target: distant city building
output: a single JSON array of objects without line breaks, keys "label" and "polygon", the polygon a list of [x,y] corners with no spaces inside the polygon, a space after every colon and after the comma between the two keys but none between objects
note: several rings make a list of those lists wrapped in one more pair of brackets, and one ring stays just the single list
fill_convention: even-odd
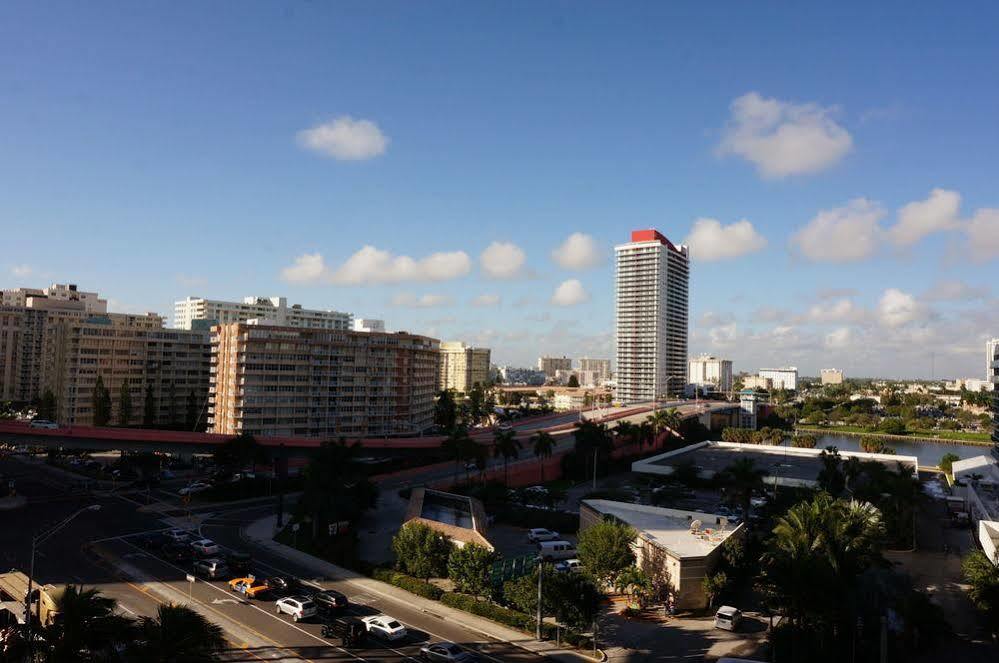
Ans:
[{"label": "distant city building", "polygon": [[798,368],[794,367],[784,367],[782,368],[767,368],[759,370],[758,375],[761,378],[771,379],[772,389],[782,389],[792,391],[797,391]]},{"label": "distant city building", "polygon": [[470,392],[475,385],[485,386],[489,380],[490,348],[473,348],[461,342],[441,342],[439,353],[439,373],[438,390],[452,389],[464,393]]},{"label": "distant city building", "polygon": [[584,357],[579,359],[579,364],[578,369],[580,376],[580,381],[583,385],[583,375],[585,374],[587,379],[585,383],[590,384],[598,385],[612,378],[611,369],[611,361],[608,359],[597,359]]},{"label": "distant city building", "polygon": [[386,330],[384,321],[379,319],[357,318],[353,320],[353,331],[362,332],[375,332],[384,333]]},{"label": "distant city building", "polygon": [[581,392],[563,392],[555,394],[553,401],[553,408],[557,411],[581,410],[585,406],[586,400],[585,393]]},{"label": "distant city building", "polygon": [[315,329],[351,330],[352,316],[348,313],[329,310],[314,310],[306,309],[297,304],[289,306],[285,297],[245,297],[242,302],[219,301],[193,297],[175,302],[173,328],[191,329],[196,327],[196,321],[208,321],[208,325],[244,322],[253,319],[265,320],[276,325]]},{"label": "distant city building", "polygon": [[543,372],[547,378],[554,378],[558,370],[572,370],[572,359],[567,357],[550,357],[544,356],[539,358],[537,366],[539,371]]},{"label": "distant city building", "polygon": [[610,376],[607,376],[603,371],[579,370],[574,372],[576,373],[580,386],[587,387],[598,387],[603,386],[611,380]]},{"label": "distant city building", "polygon": [[498,373],[504,384],[509,385],[539,386],[544,385],[546,377],[544,371],[528,368],[520,368],[508,366],[501,366],[497,369]]},{"label": "distant city building", "polygon": [[[22,288],[4,290],[0,291],[1,305],[35,308],[40,307],[51,309],[58,308],[62,303],[71,304],[70,308],[75,308],[77,304],[82,305],[82,310],[88,313],[107,313],[107,301],[100,298],[97,293],[80,291],[76,284],[54,284],[44,289]],[[40,301],[32,307],[31,299],[45,300],[44,304]]]},{"label": "distant city building", "polygon": [[688,315],[689,255],[687,246],[676,246],[657,230],[640,230],[631,232],[631,242],[615,247],[616,265],[616,367],[617,399],[624,403],[650,401],[683,391],[686,383],[688,350]]},{"label": "distant city building", "polygon": [[994,386],[992,382],[975,378],[956,379],[952,382],[945,382],[944,386],[947,390],[956,391],[961,391],[962,389],[973,392],[992,391]]},{"label": "distant city building", "polygon": [[742,378],[743,388],[748,389],[763,390],[770,391],[773,387],[773,380],[769,378],[749,375]]},{"label": "distant city building", "polygon": [[437,390],[438,340],[406,333],[385,334],[238,323],[213,327],[211,361],[215,375],[210,396],[208,418],[211,433],[317,437],[325,439],[419,433],[432,425],[434,396]]},{"label": "distant city building", "polygon": [[986,341],[986,366],[985,379],[991,381],[997,376],[996,361],[999,357],[999,338],[992,338]]},{"label": "distant city building", "polygon": [[702,354],[695,358],[691,358],[688,363],[688,383],[699,386],[713,385],[715,391],[728,392],[732,390],[733,384],[732,360],[722,359],[706,354]]},{"label": "distant city building", "polygon": [[578,383],[580,382],[577,371],[570,369],[557,369],[553,378],[555,383],[561,385],[568,385],[572,377],[576,377]]},{"label": "distant city building", "polygon": [[754,430],[757,428],[757,418],[760,405],[767,400],[767,396],[752,388],[744,388],[739,395],[740,402],[739,421],[739,427]]},{"label": "distant city building", "polygon": [[844,383],[844,373],[841,369],[830,368],[826,369],[821,369],[821,385],[839,385]]}]

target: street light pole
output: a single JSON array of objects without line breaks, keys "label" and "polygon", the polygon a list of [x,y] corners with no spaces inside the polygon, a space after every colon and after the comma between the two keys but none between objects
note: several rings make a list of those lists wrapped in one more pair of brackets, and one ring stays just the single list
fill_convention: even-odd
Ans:
[{"label": "street light pole", "polygon": [[536,639],[540,641],[542,638],[542,622],[543,618],[542,613],[542,581],[544,560],[539,554],[537,568],[538,572],[537,603],[537,614]]},{"label": "street light pole", "polygon": [[37,547],[43,543],[53,535],[67,525],[78,516],[87,511],[97,511],[101,509],[101,504],[94,504],[77,511],[49,530],[41,534],[32,536],[27,591],[25,598],[25,609],[26,637],[29,655],[33,657],[32,606],[32,599],[35,556]]}]

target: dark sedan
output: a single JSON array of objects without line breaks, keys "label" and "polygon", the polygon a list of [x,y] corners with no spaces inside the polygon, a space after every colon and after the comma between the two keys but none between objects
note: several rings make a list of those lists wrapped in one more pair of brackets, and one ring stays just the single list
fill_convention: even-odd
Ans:
[{"label": "dark sedan", "polygon": [[331,612],[343,610],[348,607],[349,603],[347,597],[343,593],[333,590],[323,590],[315,592],[311,597],[320,612]]}]

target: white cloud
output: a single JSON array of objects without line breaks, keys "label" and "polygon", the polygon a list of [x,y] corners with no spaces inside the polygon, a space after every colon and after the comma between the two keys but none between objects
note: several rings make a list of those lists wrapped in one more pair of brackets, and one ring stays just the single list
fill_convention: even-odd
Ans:
[{"label": "white cloud", "polygon": [[374,122],[362,119],[356,120],[349,116],[341,116],[297,133],[297,139],[300,145],[311,150],[338,160],[366,160],[379,156],[386,151],[389,140]]},{"label": "white cloud", "polygon": [[791,243],[803,256],[813,261],[830,262],[843,262],[856,261],[869,257],[876,251],[882,231],[878,224],[885,213],[879,204],[865,198],[857,198],[848,202],[845,206],[821,211],[804,227],[792,236]]},{"label": "white cloud", "polygon": [[959,280],[941,280],[936,283],[928,290],[923,294],[922,298],[927,301],[971,301],[987,297],[989,292],[988,288],[981,286],[972,286]]},{"label": "white cloud", "polygon": [[888,239],[898,247],[911,246],[926,236],[936,232],[956,229],[959,225],[959,212],[962,196],[957,192],[937,188],[932,190],[928,198],[922,201],[911,202],[898,210],[898,222],[888,230]]},{"label": "white cloud", "polygon": [[499,305],[501,298],[498,294],[483,294],[477,296],[471,300],[471,305],[475,307],[490,307]]},{"label": "white cloud", "polygon": [[576,279],[570,279],[561,283],[556,289],[551,299],[551,303],[558,306],[571,306],[583,303],[589,300],[589,294],[585,289],[580,281]]},{"label": "white cloud", "polygon": [[846,327],[840,327],[826,334],[825,339],[825,347],[828,349],[843,349],[848,347],[852,340],[852,332],[850,328]]},{"label": "white cloud", "polygon": [[471,260],[464,251],[434,253],[421,259],[395,255],[368,245],[357,251],[338,268],[330,271],[320,253],[305,254],[296,258],[293,265],[282,270],[281,279],[294,283],[330,283],[340,285],[364,285],[409,282],[434,282],[454,279],[468,274],[471,269]]},{"label": "white cloud", "polygon": [[815,323],[822,323],[839,322],[860,319],[863,315],[863,311],[858,307],[849,299],[844,298],[835,301],[829,304],[821,305],[818,304],[811,307],[807,315],[808,320]]},{"label": "white cloud", "polygon": [[454,304],[453,300],[450,296],[438,294],[425,294],[420,296],[407,292],[401,292],[394,295],[391,300],[391,306],[411,308],[430,308],[448,306]]},{"label": "white cloud", "polygon": [[708,333],[712,344],[718,347],[726,347],[731,345],[736,340],[738,328],[735,322],[717,326],[710,329]]},{"label": "white cloud", "polygon": [[973,259],[979,262],[984,262],[999,257],[999,208],[978,209],[965,228],[968,242],[968,250]]},{"label": "white cloud", "polygon": [[572,234],[558,247],[552,251],[552,259],[562,268],[570,270],[583,270],[597,265],[602,262],[603,258],[600,248],[592,236],[577,232]]},{"label": "white cloud", "polygon": [[683,242],[688,245],[692,259],[709,262],[734,258],[761,250],[767,246],[767,240],[755,230],[751,222],[746,219],[724,226],[717,220],[709,218],[699,218],[694,223],[690,232]]},{"label": "white cloud", "polygon": [[795,104],[771,98],[766,99],[756,92],[751,92],[734,100],[730,107],[731,115],[718,148],[718,154],[725,155],[734,154],[755,164],[760,175],[767,178],[779,178],[788,176],[815,173],[830,167],[841,159],[852,149],[853,141],[851,135],[831,118],[835,108],[824,108],[813,103]]},{"label": "white cloud", "polygon": [[507,242],[493,242],[480,254],[480,263],[483,270],[489,277],[496,279],[509,279],[516,278],[521,276],[526,257],[524,251],[515,244]]},{"label": "white cloud", "polygon": [[878,305],[878,312],[881,322],[888,327],[895,328],[903,326],[924,317],[925,309],[914,296],[894,288],[889,288],[884,293]]},{"label": "white cloud", "polygon": [[307,254],[295,257],[294,263],[290,266],[285,268],[281,271],[281,280],[291,283],[315,283],[323,280],[327,272],[323,257],[320,253]]},{"label": "white cloud", "polygon": [[22,264],[20,265],[15,265],[10,268],[10,271],[13,276],[17,278],[26,278],[34,274],[34,271],[32,267],[26,264]]}]

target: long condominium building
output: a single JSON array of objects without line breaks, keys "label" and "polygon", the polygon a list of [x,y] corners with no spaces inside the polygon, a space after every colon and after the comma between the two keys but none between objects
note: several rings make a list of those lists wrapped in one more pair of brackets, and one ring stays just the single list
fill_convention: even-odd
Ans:
[{"label": "long condominium building", "polygon": [[490,355],[490,348],[473,348],[461,342],[442,342],[440,346],[438,380],[438,389],[443,390],[452,389],[459,392],[468,393],[476,385],[485,386],[489,377]]},{"label": "long condominium building", "polygon": [[727,392],[731,391],[733,387],[733,365],[731,360],[718,358],[710,355],[703,354],[689,360],[688,365],[689,382],[696,385],[712,385],[716,391]]},{"label": "long condominium building", "polygon": [[688,310],[689,254],[686,245],[677,246],[656,230],[632,231],[630,242],[615,247],[616,261],[616,303],[617,399],[625,403],[650,401],[683,391],[686,383],[688,343]]},{"label": "long condominium building", "polygon": [[797,367],[782,367],[780,368],[763,368],[759,370],[758,375],[761,378],[770,380],[773,389],[795,391],[797,390],[798,371]]},{"label": "long condominium building", "polygon": [[79,309],[89,313],[107,313],[107,301],[99,297],[97,293],[81,291],[75,284],[54,284],[44,289],[26,288],[8,289],[0,291],[0,303],[5,306],[14,306],[25,307],[29,305],[29,301],[35,300],[35,307],[42,307],[44,299],[45,308],[51,309],[65,307],[72,310]]},{"label": "long condominium building", "polygon": [[579,359],[579,371],[580,375],[592,376],[592,383],[599,384],[611,378],[611,363],[609,359],[599,359],[583,357]]},{"label": "long condominium building", "polygon": [[[323,329],[346,330],[351,329],[352,318],[351,314],[330,310],[314,310],[306,309],[297,304],[289,306],[285,297],[244,297],[242,302],[219,301],[196,297],[191,297],[175,302],[173,327],[181,329],[191,329],[196,327],[247,321],[253,319],[264,321],[280,326]],[[199,325],[196,321],[206,321]]]},{"label": "long condominium building", "polygon": [[310,329],[239,322],[215,326],[212,331],[212,380],[209,403],[210,431],[223,434],[286,435],[332,438],[418,433],[432,425],[438,366],[438,340],[406,333],[387,333]]},{"label": "long condominium building", "polygon": [[568,357],[558,357],[544,356],[538,358],[538,370],[543,372],[548,378],[554,378],[558,370],[568,371],[572,369],[572,359]]}]

